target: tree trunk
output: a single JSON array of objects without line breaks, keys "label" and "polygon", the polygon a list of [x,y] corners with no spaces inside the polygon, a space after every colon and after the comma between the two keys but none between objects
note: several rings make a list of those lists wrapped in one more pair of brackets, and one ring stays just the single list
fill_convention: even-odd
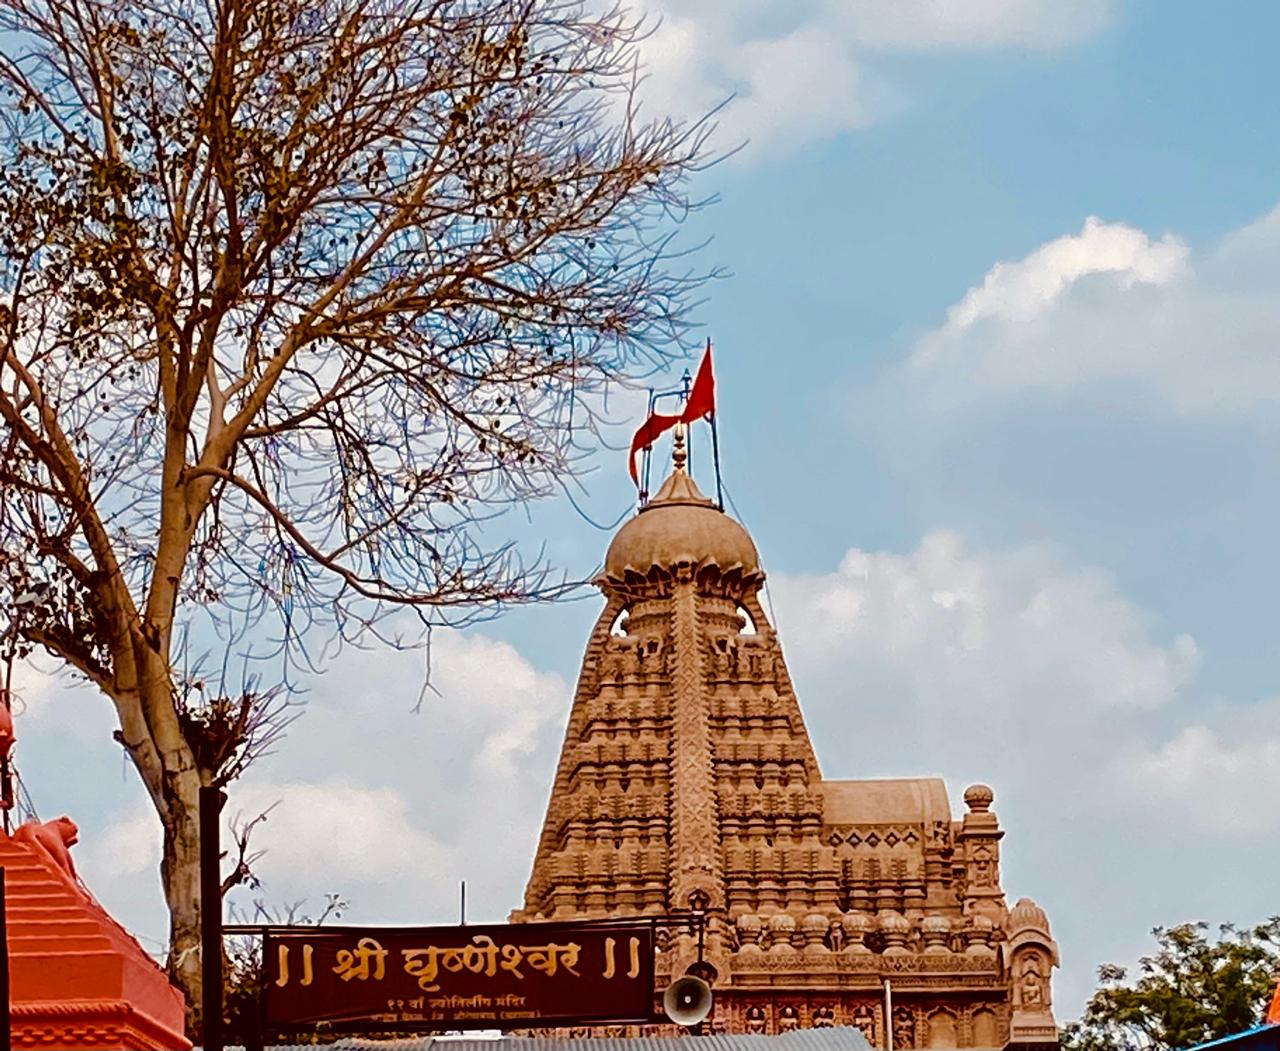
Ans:
[{"label": "tree trunk", "polygon": [[171,979],[186,996],[188,1035],[199,1033],[202,1014],[201,925],[199,804],[200,778],[193,769],[165,779],[164,843],[161,875],[170,917],[170,939],[168,970]]}]

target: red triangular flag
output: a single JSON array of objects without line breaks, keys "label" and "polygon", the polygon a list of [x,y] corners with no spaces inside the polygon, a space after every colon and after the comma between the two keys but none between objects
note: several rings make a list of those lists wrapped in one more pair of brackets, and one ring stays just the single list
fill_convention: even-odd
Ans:
[{"label": "red triangular flag", "polygon": [[629,464],[630,475],[638,487],[639,483],[636,455],[639,451],[652,445],[660,435],[678,423],[683,422],[687,424],[713,414],[715,410],[715,396],[711,344],[709,339],[704,355],[692,384],[684,409],[679,415],[652,413],[635,433],[630,447]]},{"label": "red triangular flag", "polygon": [[715,387],[712,363],[712,351],[710,339],[708,340],[705,352],[692,385],[687,402],[681,417],[683,422],[690,423],[715,413]]},{"label": "red triangular flag", "polygon": [[1274,995],[1265,1019],[1267,1023],[1275,1025],[1280,1025],[1280,984],[1278,984]]},{"label": "red triangular flag", "polygon": [[665,431],[681,421],[681,416],[652,413],[636,432],[631,443],[629,462],[630,473],[634,483],[639,487],[639,480],[636,462],[636,454],[642,449],[651,445]]}]

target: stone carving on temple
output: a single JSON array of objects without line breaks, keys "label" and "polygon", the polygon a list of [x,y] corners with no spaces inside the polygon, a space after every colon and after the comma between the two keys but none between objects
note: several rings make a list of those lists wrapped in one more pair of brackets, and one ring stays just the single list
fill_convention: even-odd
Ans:
[{"label": "stone carving on temple", "polygon": [[913,1011],[905,1006],[896,1008],[893,1013],[892,1029],[894,1048],[915,1048],[915,1021]]},{"label": "stone carving on temple", "polygon": [[[847,1023],[863,1029],[875,1047],[885,1045],[884,983],[891,980],[893,1046],[1056,1048],[1050,973],[1059,960],[1044,911],[1027,898],[1008,908],[999,872],[1003,837],[991,787],[974,784],[963,793],[964,813],[957,819],[940,778],[831,780],[820,771],[776,633],[759,598],[765,575],[749,533],[703,495],[680,461],[654,498],[616,533],[597,583],[606,600],[587,647],[530,879],[516,921],[659,915],[696,905],[709,911],[703,953],[715,973],[716,1027],[770,1033]],[[660,939],[655,994],[696,960],[696,940],[676,930]]]},{"label": "stone carving on temple", "polygon": [[799,1027],[800,1020],[798,1011],[794,1005],[786,1004],[780,1009],[779,1013],[778,1032],[789,1032]]},{"label": "stone carving on temple", "polygon": [[852,1024],[862,1030],[868,1041],[874,1046],[878,1046],[878,1041],[876,1017],[876,1010],[868,1004],[862,1004],[855,1007],[852,1014]]}]

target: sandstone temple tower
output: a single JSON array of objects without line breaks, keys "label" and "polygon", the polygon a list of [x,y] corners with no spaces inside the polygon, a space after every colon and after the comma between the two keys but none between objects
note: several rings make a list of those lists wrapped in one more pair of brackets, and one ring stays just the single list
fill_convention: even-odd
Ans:
[{"label": "sandstone temple tower", "polygon": [[[634,916],[697,908],[710,910],[705,960],[714,968],[714,1031],[763,1032],[836,1025],[860,1026],[875,1047],[914,1048],[1056,1048],[1050,977],[1059,957],[1044,911],[1025,897],[1009,908],[1000,881],[1001,839],[991,789],[977,784],[964,791],[965,815],[956,821],[941,779],[826,780],[820,772],[777,638],[758,599],[764,577],[751,536],[700,492],[684,468],[683,436],[677,432],[674,470],[656,495],[614,538],[597,582],[607,600],[587,647],[536,858],[517,920]],[[691,938],[677,932],[658,957],[658,990],[695,960]]]}]

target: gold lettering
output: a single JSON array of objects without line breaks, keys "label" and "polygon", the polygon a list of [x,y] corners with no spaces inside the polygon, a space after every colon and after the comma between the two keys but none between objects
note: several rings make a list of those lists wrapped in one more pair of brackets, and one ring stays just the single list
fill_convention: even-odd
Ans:
[{"label": "gold lettering", "polygon": [[[423,992],[439,992],[441,971],[457,974],[465,972],[493,978],[500,968],[519,979],[526,977],[521,968],[526,964],[550,978],[563,971],[580,978],[581,945],[573,942],[528,946],[496,943],[488,935],[475,935],[470,945],[449,947],[431,946],[401,950],[404,972],[414,978]],[[355,952],[339,953],[339,965],[333,969],[344,977],[363,977],[362,968],[367,971],[371,960],[378,967],[378,978],[382,978],[381,965],[387,950],[367,938]],[[607,938],[604,977],[611,978],[617,975],[616,938]],[[632,938],[630,948],[630,977],[638,977],[640,968],[639,939]]]},{"label": "gold lettering", "polygon": [[501,948],[502,962],[500,967],[522,980],[524,976],[519,968],[523,960],[521,949],[514,945],[504,944]]},{"label": "gold lettering", "polygon": [[607,937],[604,944],[604,948],[606,959],[606,963],[603,975],[603,978],[607,980],[613,978],[615,973],[615,965],[614,952],[616,944],[615,938]]},{"label": "gold lettering", "polygon": [[462,966],[473,973],[483,973],[490,978],[496,974],[498,948],[490,937],[486,935],[476,935],[472,940],[474,944],[463,949]]},{"label": "gold lettering", "polygon": [[563,958],[561,962],[565,969],[571,973],[576,977],[580,977],[579,972],[575,969],[578,962],[581,947],[576,943],[570,943],[566,945],[559,947]]},{"label": "gold lettering", "polygon": [[549,943],[544,946],[520,946],[519,951],[524,954],[525,960],[530,967],[543,973],[548,977],[554,977],[560,966],[575,976],[580,976],[575,968],[580,950],[579,944],[570,942],[564,945]]},{"label": "gold lettering", "polygon": [[421,949],[402,950],[405,972],[416,979],[420,988],[427,992],[437,992],[440,988],[436,981],[438,973],[438,957],[440,950],[434,946]]},{"label": "gold lettering", "polygon": [[346,982],[354,978],[364,981],[369,979],[372,965],[372,977],[377,981],[381,981],[385,974],[385,959],[387,952],[375,939],[365,937],[359,941],[355,950],[339,950],[336,954],[337,963],[332,970]]},{"label": "gold lettering", "polygon": [[630,955],[631,965],[627,977],[631,979],[637,978],[640,973],[640,956],[639,952],[640,942],[639,938],[630,937]]},{"label": "gold lettering", "polygon": [[302,950],[303,964],[303,977],[300,984],[305,987],[311,985],[313,980],[313,959],[314,947],[309,943],[304,945]]},{"label": "gold lettering", "polygon": [[275,983],[278,987],[285,987],[288,983],[289,979],[288,968],[288,946],[284,944],[278,945],[278,967],[279,973]]}]

